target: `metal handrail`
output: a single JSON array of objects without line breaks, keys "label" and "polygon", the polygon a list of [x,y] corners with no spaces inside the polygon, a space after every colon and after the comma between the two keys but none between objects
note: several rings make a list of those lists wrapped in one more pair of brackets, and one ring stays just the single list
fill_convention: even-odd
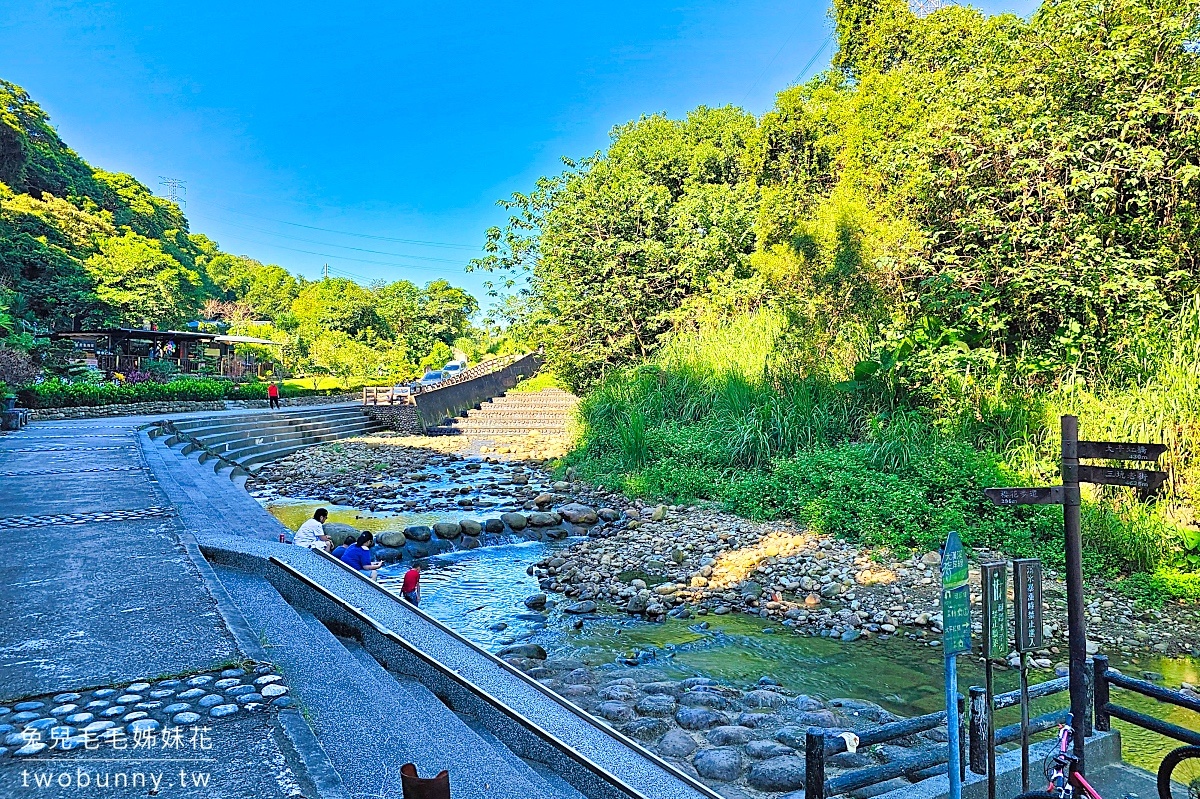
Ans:
[{"label": "metal handrail", "polygon": [[[660,758],[632,739],[603,724],[523,672],[405,600],[394,592],[323,550],[313,549],[312,551],[398,603],[438,630],[487,659],[592,727],[632,750],[708,799],[723,799],[719,794]],[[429,657],[389,629],[323,586],[282,561],[272,556],[270,561],[372,625],[380,633],[395,640],[399,644],[469,690],[485,697],[507,715],[530,729],[594,773],[637,799],[648,799],[603,767],[587,758],[532,721],[517,714],[504,703],[462,676]]]}]

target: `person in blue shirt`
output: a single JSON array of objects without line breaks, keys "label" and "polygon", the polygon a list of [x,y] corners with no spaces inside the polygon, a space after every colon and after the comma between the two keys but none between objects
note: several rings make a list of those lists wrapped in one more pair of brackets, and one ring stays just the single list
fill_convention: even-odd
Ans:
[{"label": "person in blue shirt", "polygon": [[356,538],[353,536],[346,536],[342,544],[335,548],[332,553],[333,556],[339,559],[348,547],[354,546],[356,543]]},{"label": "person in blue shirt", "polygon": [[355,544],[346,548],[340,558],[345,563],[358,571],[362,574],[373,579],[377,578],[376,571],[383,566],[383,562],[375,562],[371,554],[370,549],[373,543],[373,535],[365,530],[358,538]]}]

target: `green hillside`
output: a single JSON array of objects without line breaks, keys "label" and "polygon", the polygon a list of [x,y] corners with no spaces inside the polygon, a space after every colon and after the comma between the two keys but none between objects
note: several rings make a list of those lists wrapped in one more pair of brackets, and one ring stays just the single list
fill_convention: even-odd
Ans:
[{"label": "green hillside", "polygon": [[1045,484],[1057,479],[1058,414],[1078,413],[1084,437],[1165,442],[1166,491],[1146,503],[1123,489],[1099,489],[1087,498],[1086,531],[1092,574],[1144,573],[1126,587],[1200,597],[1200,534],[1193,511],[1200,496],[1200,267],[1197,263],[1200,150],[1197,4],[1188,0],[1048,1],[1027,20],[954,6],[918,19],[901,0],[835,0],[838,52],[829,72],[779,93],[774,108],[759,118],[735,108],[697,108],[679,120],[655,114],[614,128],[610,146],[508,200],[512,222],[488,233],[489,255],[473,265],[529,287],[511,301],[517,327],[543,342],[559,378],[586,392],[583,439],[570,461],[588,477],[646,496],[711,498],[752,517],[798,517],[810,526],[885,547],[931,547],[956,527],[969,543],[1062,558],[1054,511],[994,509],[981,496],[987,485]]}]

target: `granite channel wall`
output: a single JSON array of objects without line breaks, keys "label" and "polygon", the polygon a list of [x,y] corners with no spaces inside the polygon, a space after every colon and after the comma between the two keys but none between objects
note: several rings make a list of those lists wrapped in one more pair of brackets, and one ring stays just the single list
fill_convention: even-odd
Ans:
[{"label": "granite channel wall", "polygon": [[[269,407],[268,399],[254,400],[178,401],[164,401],[37,409],[31,410],[32,421],[58,420],[123,416],[136,416],[244,409],[264,409]],[[332,404],[355,401],[359,396],[356,392],[348,394],[311,396],[281,399],[282,407],[296,407]]]}]

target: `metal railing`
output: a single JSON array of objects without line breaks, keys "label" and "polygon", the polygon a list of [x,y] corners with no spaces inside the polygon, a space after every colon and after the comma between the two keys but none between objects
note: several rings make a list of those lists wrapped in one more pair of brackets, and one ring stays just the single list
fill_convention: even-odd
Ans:
[{"label": "metal railing", "polygon": [[477,364],[435,384],[424,386],[418,384],[401,386],[363,386],[363,406],[403,404],[415,404],[417,395],[427,393],[463,383],[506,368],[529,354],[518,354],[504,356]]},{"label": "metal railing", "polygon": [[[811,727],[806,732],[805,753],[806,762],[805,783],[805,799],[822,799],[851,792],[901,776],[920,773],[923,777],[946,771],[941,767],[949,761],[947,747],[939,746],[885,764],[853,770],[830,779],[826,779],[826,762],[829,757],[849,751],[849,745],[841,730]],[[886,743],[945,725],[948,713],[942,711],[889,723],[857,735],[857,748]],[[965,728],[966,720],[964,696],[958,694],[961,741],[966,742]],[[960,758],[960,764],[965,764],[965,758]]]},{"label": "metal railing", "polygon": [[[723,799],[719,794],[660,758],[637,742],[596,719],[523,672],[405,600],[401,596],[323,550],[313,549],[314,553],[339,567],[365,584],[398,603],[425,622],[500,668],[591,727],[625,746],[707,799]],[[560,740],[531,719],[522,717],[497,698],[459,673],[435,660],[358,608],[353,606],[317,582],[272,556],[269,561],[342,607],[397,645],[471,692],[482,697],[510,718],[519,723],[607,783],[629,795],[633,799],[651,799],[630,786],[618,776]]]},{"label": "metal railing", "polygon": [[1108,666],[1108,657],[1098,655],[1093,658],[1094,703],[1095,729],[1102,731],[1110,730],[1112,717],[1190,745],[1200,746],[1200,733],[1179,726],[1111,702],[1111,691],[1113,687],[1131,691],[1168,704],[1200,713],[1200,700],[1192,699],[1179,690],[1169,689],[1151,682],[1130,677]]}]

